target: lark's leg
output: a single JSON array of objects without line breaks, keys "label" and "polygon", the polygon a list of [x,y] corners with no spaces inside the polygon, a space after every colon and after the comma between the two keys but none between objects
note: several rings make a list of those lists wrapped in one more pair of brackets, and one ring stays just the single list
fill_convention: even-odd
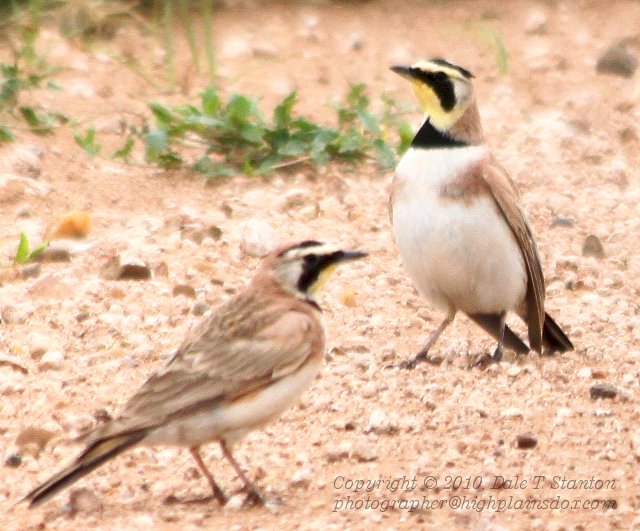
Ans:
[{"label": "lark's leg", "polygon": [[503,357],[503,348],[506,323],[506,311],[500,315],[500,318],[498,334],[498,344],[493,354],[494,355],[484,354],[479,356],[471,366],[472,367],[481,366],[485,366],[491,363],[499,363]]},{"label": "lark's leg", "polygon": [[422,362],[427,362],[435,365],[439,365],[443,362],[441,357],[432,357],[428,355],[430,349],[436,342],[444,331],[453,321],[456,313],[455,310],[450,310],[447,316],[433,333],[425,344],[417,354],[410,360],[400,363],[397,367],[408,369],[412,369]]},{"label": "lark's leg", "polygon": [[220,444],[223,455],[229,460],[237,474],[243,483],[247,493],[247,498],[245,503],[249,505],[265,505],[266,499],[252,482],[247,477],[239,464],[232,455],[225,441],[221,439]]},{"label": "lark's leg", "polygon": [[218,486],[213,477],[205,465],[199,453],[199,447],[191,447],[190,452],[194,459],[199,469],[204,476],[207,480],[213,492],[213,495],[222,506],[226,504],[228,500],[226,496],[219,486]]}]

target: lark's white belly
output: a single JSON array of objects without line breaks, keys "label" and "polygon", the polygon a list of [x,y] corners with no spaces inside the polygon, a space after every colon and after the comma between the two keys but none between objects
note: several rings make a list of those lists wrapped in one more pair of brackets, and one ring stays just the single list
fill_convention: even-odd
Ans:
[{"label": "lark's white belly", "polygon": [[460,168],[485,156],[485,147],[469,147],[464,148],[429,150],[409,150],[398,166],[394,184],[398,189],[394,196],[393,213],[393,227],[398,248],[403,262],[420,293],[438,306],[448,309],[452,308],[467,313],[498,313],[515,309],[522,303],[526,292],[526,273],[522,255],[516,240],[491,196],[487,194],[480,194],[465,200],[441,197],[442,184]]},{"label": "lark's white belly", "polygon": [[223,438],[231,444],[242,438],[250,431],[263,425],[279,416],[298,399],[301,394],[312,384],[322,364],[322,358],[310,362],[295,373],[288,375],[262,390],[228,404],[223,404],[206,411],[155,430],[144,442],[147,445],[167,444],[172,445],[195,446]]}]

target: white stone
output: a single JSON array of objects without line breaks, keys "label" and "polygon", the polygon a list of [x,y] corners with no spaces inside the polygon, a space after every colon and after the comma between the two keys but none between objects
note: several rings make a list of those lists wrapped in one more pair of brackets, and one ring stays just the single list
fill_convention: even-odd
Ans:
[{"label": "white stone", "polygon": [[591,379],[592,375],[592,370],[588,367],[583,367],[577,372],[578,377],[585,379]]},{"label": "white stone", "polygon": [[58,350],[50,350],[45,353],[42,357],[38,366],[41,371],[46,370],[61,370],[64,366],[65,357],[63,352]]},{"label": "white stone", "polygon": [[351,455],[359,461],[363,462],[367,462],[375,460],[377,456],[375,449],[371,443],[365,439],[359,441],[354,444],[351,451]]},{"label": "white stone", "polygon": [[547,15],[544,11],[540,10],[536,10],[529,13],[525,22],[525,32],[529,34],[542,34],[546,32],[547,24]]},{"label": "white stone", "polygon": [[307,468],[301,468],[296,471],[292,476],[290,481],[290,485],[294,487],[301,487],[303,488],[308,487],[313,477],[313,474],[311,470]]},{"label": "white stone", "polygon": [[278,242],[276,234],[270,224],[265,221],[253,219],[243,223],[241,231],[242,235],[241,248],[247,255],[254,257],[263,257],[276,248]]},{"label": "white stone", "polygon": [[510,418],[523,417],[523,413],[520,409],[515,407],[511,407],[501,411],[500,415],[501,417]]}]

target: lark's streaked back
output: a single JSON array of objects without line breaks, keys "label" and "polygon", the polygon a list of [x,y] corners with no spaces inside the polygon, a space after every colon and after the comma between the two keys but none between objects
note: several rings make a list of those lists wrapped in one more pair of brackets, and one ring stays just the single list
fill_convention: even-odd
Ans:
[{"label": "lark's streaked back", "polygon": [[87,436],[85,450],[67,467],[24,497],[33,506],[43,502],[112,458],[135,446],[173,445],[188,447],[200,470],[209,483],[215,498],[223,505],[228,499],[202,461],[198,449],[202,445],[216,440],[246,487],[248,503],[264,503],[264,498],[252,482],[248,479],[231,453],[232,445],[249,432],[276,418],[310,386],[322,365],[324,353],[324,332],[314,294],[337,264],[366,256],[362,252],[341,250],[313,241],[307,241],[276,250],[266,257],[248,288],[202,321],[188,336],[167,365],[152,376],[129,401],[118,418],[97,428]]}]

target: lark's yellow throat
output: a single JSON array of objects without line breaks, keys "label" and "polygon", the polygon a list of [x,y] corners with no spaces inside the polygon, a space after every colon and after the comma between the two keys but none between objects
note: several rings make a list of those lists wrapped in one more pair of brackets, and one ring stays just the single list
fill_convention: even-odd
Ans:
[{"label": "lark's yellow throat", "polygon": [[331,264],[324,269],[319,273],[318,278],[309,288],[309,293],[314,296],[326,285],[329,279],[334,272],[337,268],[337,264]]},{"label": "lark's yellow throat", "polygon": [[419,80],[411,80],[412,89],[422,109],[433,126],[442,131],[448,131],[453,124],[462,116],[464,109],[456,107],[450,111],[445,111],[441,105],[438,97],[432,88]]}]

